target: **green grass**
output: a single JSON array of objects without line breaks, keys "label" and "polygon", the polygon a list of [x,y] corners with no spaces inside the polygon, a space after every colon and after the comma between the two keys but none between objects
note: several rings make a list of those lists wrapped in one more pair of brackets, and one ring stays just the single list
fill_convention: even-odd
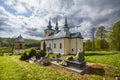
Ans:
[{"label": "green grass", "polygon": [[33,63],[33,64],[22,61],[19,60],[19,56],[2,56],[4,57],[0,57],[0,62],[1,60],[0,65],[0,80],[75,80],[75,78],[73,77],[68,77],[71,75],[65,75],[64,73],[56,71],[57,70],[52,69],[49,67],[43,67],[35,63]]},{"label": "green grass", "polygon": [[[109,52],[103,51],[86,51],[85,54],[85,59],[87,62],[88,63],[95,63],[108,65],[110,68],[110,69],[105,70],[105,76],[112,77],[113,78],[117,76],[120,76],[120,52],[114,51]],[[76,58],[75,55],[70,55],[74,57],[74,60]],[[66,57],[68,55],[62,55],[62,57]],[[53,55],[54,54],[50,55],[53,56]]]},{"label": "green grass", "polygon": [[85,58],[87,62],[94,63],[99,63],[106,64],[110,66],[112,66],[114,67],[109,70],[107,70],[107,73],[109,73],[105,75],[113,77],[120,76],[120,52],[109,52],[101,51],[97,51],[91,52],[93,51],[88,51],[86,52],[85,53]]},{"label": "green grass", "polygon": [[[85,52],[85,58],[88,64],[89,63],[95,63],[106,64],[113,67],[109,68],[111,69],[105,70],[105,76],[96,75],[91,74],[91,75],[86,74],[81,76],[82,75],[76,75],[73,73],[69,73],[67,70],[67,72],[63,69],[54,68],[50,66],[44,67],[46,66],[41,66],[35,63],[28,63],[24,61],[20,61],[19,58],[21,56],[0,56],[0,80],[102,80],[104,76],[106,79],[106,77],[111,78],[107,80],[110,80],[115,78],[113,77],[120,76],[120,52],[117,53],[119,54],[112,53],[114,52],[97,51],[95,52]],[[52,54],[51,57],[56,55]]]},{"label": "green grass", "polygon": [[86,74],[82,76],[82,75],[75,74],[66,70],[57,68],[50,66],[44,67],[46,66],[41,66],[35,63],[29,63],[24,61],[20,61],[19,58],[21,56],[0,56],[0,80],[101,80],[102,78],[101,76],[97,75],[88,75]]}]

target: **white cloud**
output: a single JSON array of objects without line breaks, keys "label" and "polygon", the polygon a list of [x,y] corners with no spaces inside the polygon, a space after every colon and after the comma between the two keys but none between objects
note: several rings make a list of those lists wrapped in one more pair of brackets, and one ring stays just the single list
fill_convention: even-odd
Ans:
[{"label": "white cloud", "polygon": [[[41,34],[48,24],[49,17],[50,18],[52,18],[53,22],[52,20],[53,29],[55,26],[55,20],[57,16],[59,20],[59,24],[60,28],[63,27],[64,23],[64,19],[65,15],[68,16],[68,22],[72,24],[69,24],[69,26],[78,26],[82,25],[78,29],[82,34],[87,39],[90,33],[89,32],[92,27],[96,27],[96,28],[100,25],[104,25],[105,27],[109,27],[116,21],[120,20],[120,16],[119,10],[120,12],[120,7],[119,5],[120,1],[118,0],[115,1],[111,0],[95,0],[91,1],[85,0],[4,0],[4,3],[12,9],[16,11],[16,13],[15,14],[6,10],[4,6],[0,6],[0,18],[5,21],[3,23],[7,24],[9,27],[9,28],[13,30],[12,34],[22,34],[26,36],[24,37],[31,38],[29,37],[40,39]],[[35,28],[36,30],[37,28],[36,34],[35,31],[30,31]],[[25,14],[27,14],[30,16],[25,17]],[[6,34],[4,33],[3,33],[1,34],[6,36]],[[8,36],[9,34],[9,33],[7,34]],[[33,33],[33,35],[30,34]],[[39,35],[40,33],[40,37]],[[22,15],[19,15],[20,14]]]}]

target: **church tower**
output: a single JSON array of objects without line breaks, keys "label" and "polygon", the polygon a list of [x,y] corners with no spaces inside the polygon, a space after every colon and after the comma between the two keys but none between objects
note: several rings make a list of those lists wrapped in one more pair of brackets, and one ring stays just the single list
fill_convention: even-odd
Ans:
[{"label": "church tower", "polygon": [[66,33],[66,37],[70,37],[70,33],[67,21],[67,17],[65,17],[65,23],[63,29],[64,27],[64,32]]},{"label": "church tower", "polygon": [[47,29],[44,30],[44,37],[48,37],[52,32],[54,32],[53,28],[52,30],[51,19],[49,19],[49,23],[48,24]]},{"label": "church tower", "polygon": [[25,42],[22,36],[20,35],[15,39],[14,44],[14,54],[19,54],[24,52],[25,46]]},{"label": "church tower", "polygon": [[56,18],[56,24],[55,31],[59,31],[58,24],[58,20]]}]

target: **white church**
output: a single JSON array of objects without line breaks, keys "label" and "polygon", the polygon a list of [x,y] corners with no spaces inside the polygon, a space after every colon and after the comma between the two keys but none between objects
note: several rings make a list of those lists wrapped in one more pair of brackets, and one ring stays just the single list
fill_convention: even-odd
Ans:
[{"label": "white church", "polygon": [[83,38],[80,32],[73,32],[75,33],[70,32],[70,28],[68,23],[67,22],[67,17],[65,17],[65,22],[62,30],[59,30],[58,23],[57,19],[56,22],[56,24],[55,29],[52,29],[51,20],[49,20],[49,25],[48,23],[47,29],[44,30],[44,37],[41,41],[41,50],[45,50],[48,51],[46,50],[50,51],[49,50],[53,53],[69,54],[72,53],[72,54],[76,54],[78,49],[81,49],[79,50],[83,51]]}]

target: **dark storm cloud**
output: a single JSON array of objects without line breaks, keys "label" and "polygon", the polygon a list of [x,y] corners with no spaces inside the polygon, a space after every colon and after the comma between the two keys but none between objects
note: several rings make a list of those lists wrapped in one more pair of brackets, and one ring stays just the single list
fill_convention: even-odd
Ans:
[{"label": "dark storm cloud", "polygon": [[[23,16],[19,19],[14,14],[10,16],[9,12],[7,12],[2,8],[0,8],[0,15],[4,16],[4,18],[8,18],[9,16],[10,21],[6,20],[5,21],[0,19],[3,22],[0,22],[0,25],[11,24],[8,26],[19,26],[27,35],[39,37],[43,36],[44,29],[48,27],[42,27],[48,25],[48,21],[50,17],[52,21],[53,28],[55,27],[56,17],[58,20],[59,26],[61,29],[64,25],[64,19],[66,15],[68,19],[68,23],[69,27],[75,27],[76,30],[76,26],[79,27],[79,31],[80,31],[84,38],[88,38],[90,33],[89,33],[92,27],[93,29],[93,27],[97,28],[101,25],[105,26],[107,28],[111,27],[114,23],[115,22],[120,20],[120,0],[51,0],[41,0],[39,4],[39,7],[35,7],[33,8],[37,8],[35,12],[33,11],[34,13],[32,14],[34,15],[29,18],[24,17],[24,15],[20,15]],[[19,14],[19,7],[23,9],[21,11],[25,12],[24,11],[24,7],[26,7],[25,10],[29,7],[24,6],[23,3],[18,2],[20,1],[15,0],[13,4],[11,1],[11,3],[13,6],[15,3],[20,4],[22,5],[17,7],[14,6],[14,7],[17,12],[17,9]],[[7,28],[4,28],[0,26],[1,31]],[[11,19],[12,16],[14,20]],[[7,0],[9,1],[11,0]],[[13,8],[12,6],[11,8]],[[25,32],[24,30],[25,28]],[[8,28],[9,30],[9,27]],[[32,27],[34,28],[31,28]]]},{"label": "dark storm cloud", "polygon": [[33,31],[33,32],[38,30],[36,29],[38,28],[25,28],[29,31]]},{"label": "dark storm cloud", "polygon": [[[72,18],[72,23],[69,23],[71,27],[74,26],[78,26],[82,24],[83,24],[84,25],[80,26],[83,28],[81,32],[84,37],[88,37],[89,36],[88,34],[90,33],[85,34],[85,32],[83,31],[90,32],[90,30],[92,27],[96,27],[97,28],[101,25],[105,26],[106,28],[111,27],[114,23],[115,22],[119,20],[120,20],[120,0],[91,0],[93,1],[89,0],[74,0],[73,2],[73,0],[70,2],[72,2],[72,6],[73,7],[69,7],[68,3],[69,4],[71,4],[71,3],[67,2],[66,0],[66,6],[67,4],[68,5],[67,9],[66,10],[64,13],[69,17]],[[84,24],[82,23],[86,23],[84,22],[89,23],[91,24],[89,25]],[[64,8],[64,5],[63,6]]]},{"label": "dark storm cloud", "polygon": [[42,37],[43,37],[43,32],[36,31],[38,30],[35,28],[26,28],[25,34],[29,35],[29,36]]},{"label": "dark storm cloud", "polygon": [[4,21],[7,21],[3,18],[1,18],[0,21],[0,31],[5,31],[7,28],[8,30],[10,29],[5,26],[8,26],[6,22]]},{"label": "dark storm cloud", "polygon": [[0,31],[4,31],[4,28],[2,27],[0,27]]}]

